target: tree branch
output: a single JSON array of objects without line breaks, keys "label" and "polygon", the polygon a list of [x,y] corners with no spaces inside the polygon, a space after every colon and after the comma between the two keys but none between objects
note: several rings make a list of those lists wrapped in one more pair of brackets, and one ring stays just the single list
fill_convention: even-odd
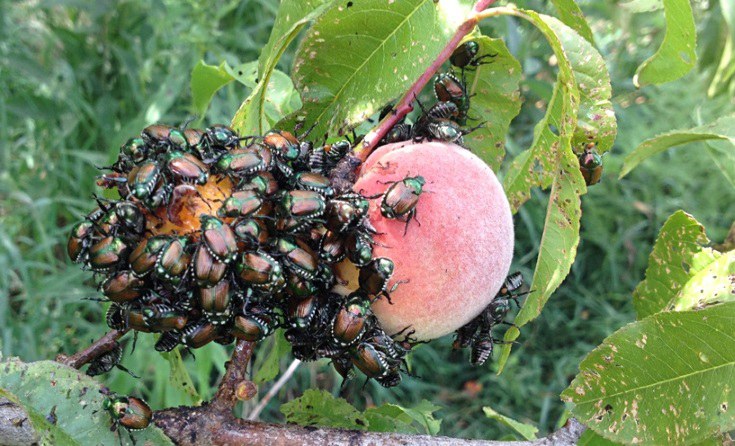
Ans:
[{"label": "tree branch", "polygon": [[283,425],[248,421],[235,418],[229,414],[213,413],[206,407],[198,408],[183,407],[156,412],[155,422],[177,445],[184,446],[204,444],[219,445],[233,444],[294,446],[298,445],[319,444],[354,446],[366,445],[460,446],[573,446],[586,428],[572,419],[560,430],[547,437],[532,441],[509,442],[501,441],[469,440],[438,436],[367,432],[363,431]]},{"label": "tree branch", "polygon": [[239,340],[236,345],[230,360],[226,364],[226,370],[218,389],[213,399],[208,405],[208,410],[230,414],[239,400],[238,389],[250,381],[247,378],[247,370],[249,362],[255,346],[254,342]]},{"label": "tree branch", "polygon": [[127,331],[112,330],[83,350],[80,351],[71,356],[68,356],[61,354],[56,357],[56,361],[63,364],[71,367],[77,369],[92,361],[101,355],[110,351],[115,348],[117,340],[121,338]]}]

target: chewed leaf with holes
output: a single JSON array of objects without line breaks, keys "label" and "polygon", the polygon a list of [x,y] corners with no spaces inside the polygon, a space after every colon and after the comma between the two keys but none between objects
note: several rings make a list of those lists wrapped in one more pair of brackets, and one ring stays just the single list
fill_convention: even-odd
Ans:
[{"label": "chewed leaf with holes", "polygon": [[666,25],[665,35],[657,52],[639,66],[633,80],[636,87],[652,84],[659,84],[676,80],[688,73],[695,65],[697,60],[696,49],[696,27],[691,5],[689,0],[663,0]]},{"label": "chewed leaf with holes", "polygon": [[692,443],[735,428],[735,383],[732,379],[735,374],[735,303],[726,303],[698,311],[659,313],[624,327],[609,337],[581,362],[579,374],[562,394],[563,399],[574,404],[572,411],[578,419],[603,437],[626,444],[679,444]]},{"label": "chewed leaf with holes", "polygon": [[[127,434],[122,427],[118,432],[109,430],[112,422],[108,413],[101,408],[105,397],[100,391],[102,385],[92,378],[74,369],[52,361],[43,361],[31,363],[23,363],[13,358],[0,362],[0,385],[4,391],[9,393],[27,412],[35,430],[47,444],[113,445],[130,444]],[[172,445],[171,441],[154,425],[150,425],[147,429],[130,433],[138,444]]]},{"label": "chewed leaf with holes", "polygon": [[510,122],[519,114],[521,103],[519,84],[522,74],[520,63],[511,55],[502,40],[482,36],[474,40],[480,44],[480,55],[495,55],[488,63],[480,65],[476,70],[467,72],[466,78],[468,94],[472,96],[468,116],[468,127],[482,126],[465,137],[465,145],[482,158],[495,172],[499,167],[505,154],[504,145]]},{"label": "chewed leaf with holes", "polygon": [[[681,289],[691,277],[689,270],[696,255],[704,250],[703,246],[709,242],[704,231],[704,227],[690,215],[682,211],[677,211],[666,222],[660,232],[650,256],[646,273],[646,279],[637,286],[633,294],[634,305],[639,319],[663,310],[673,297],[677,295]],[[714,260],[714,253],[708,249],[710,260]]]},{"label": "chewed leaf with holes", "polygon": [[292,74],[295,85],[302,95],[303,109],[279,123],[279,127],[289,129],[300,123],[305,129],[315,125],[312,135],[317,141],[327,134],[344,133],[350,126],[363,121],[375,113],[386,103],[404,93],[409,85],[425,70],[449,40],[457,26],[470,11],[457,3],[437,2],[430,0],[402,0],[393,2],[359,1],[338,3],[325,12],[308,31],[297,53]]},{"label": "chewed leaf with holes", "polygon": [[359,411],[344,399],[336,398],[324,390],[307,389],[302,396],[282,405],[281,410],[288,422],[294,423],[304,426],[320,426],[338,428],[366,430],[368,422],[363,413]]},{"label": "chewed leaf with holes", "polygon": [[688,309],[696,309],[717,303],[735,301],[735,250],[720,254],[709,249],[705,249],[693,258],[692,266],[689,271],[690,278],[669,305],[669,309],[673,311],[680,311]]}]

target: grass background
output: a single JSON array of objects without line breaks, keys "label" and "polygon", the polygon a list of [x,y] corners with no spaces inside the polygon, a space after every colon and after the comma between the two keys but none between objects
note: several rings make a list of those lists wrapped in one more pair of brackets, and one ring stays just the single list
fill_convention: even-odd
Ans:
[{"label": "grass background", "polygon": [[[197,61],[238,63],[256,59],[269,34],[278,4],[275,0],[211,1],[67,1],[0,1],[0,352],[30,361],[76,351],[105,331],[102,305],[82,298],[97,296],[92,277],[65,258],[65,243],[70,226],[90,210],[97,165],[106,165],[115,158],[120,143],[151,122],[180,123],[192,115],[188,75]],[[624,156],[643,140],[658,133],[703,123],[735,109],[729,85],[711,99],[706,94],[724,40],[718,3],[694,3],[700,29],[700,66],[685,78],[664,86],[634,90],[631,79],[637,65],[653,53],[663,34],[662,12],[632,15],[612,1],[590,0],[581,3],[590,17],[598,44],[611,72],[620,130],[613,152],[605,156],[605,177],[583,200],[582,239],[571,274],[550,301],[540,318],[525,328],[504,373],[497,377],[492,366],[470,368],[466,355],[451,351],[450,337],[417,347],[411,359],[416,374],[425,378],[406,378],[401,386],[388,390],[358,380],[348,385],[347,398],[359,408],[386,401],[408,406],[425,398],[441,406],[442,435],[498,440],[511,432],[484,417],[481,407],[489,405],[504,414],[539,426],[541,433],[553,430],[565,408],[557,397],[576,373],[579,361],[609,333],[634,319],[630,293],[643,276],[650,248],[663,221],[678,208],[688,211],[706,226],[711,240],[722,241],[735,215],[735,193],[699,145],[693,145],[668,152],[649,160],[622,181],[616,179]],[[495,23],[485,32],[503,37],[524,67],[524,106],[506,142],[511,155],[527,147],[550,90],[549,48],[537,34],[509,19]],[[102,378],[114,391],[145,396],[154,408],[186,403],[188,398],[168,386],[168,363],[152,350],[150,336],[141,336],[138,349],[123,362],[142,378],[136,379],[116,370]],[[515,218],[517,235],[514,267],[530,280],[543,226],[547,194],[537,191]],[[300,395],[305,388],[320,387],[337,392],[341,381],[324,361],[303,365],[261,415],[263,420],[280,421],[279,404]],[[229,352],[224,347],[208,346],[186,362],[202,398],[210,396]],[[217,93],[204,122],[227,122],[248,92],[234,83]],[[293,47],[278,66],[288,72]],[[540,2],[529,1],[523,4],[553,13]],[[264,356],[271,344],[264,342],[257,355]],[[242,408],[246,415],[252,403]]]}]

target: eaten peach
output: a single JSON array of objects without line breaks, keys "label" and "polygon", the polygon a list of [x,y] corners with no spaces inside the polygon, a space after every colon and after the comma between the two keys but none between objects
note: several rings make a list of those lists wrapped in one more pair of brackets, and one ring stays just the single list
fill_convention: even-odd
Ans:
[{"label": "eaten peach", "polygon": [[[420,340],[429,340],[451,333],[474,318],[496,295],[509,271],[514,245],[513,221],[509,204],[500,182],[490,168],[478,157],[466,149],[456,145],[436,142],[411,143],[404,142],[379,147],[367,160],[361,169],[354,190],[368,196],[382,194],[393,182],[420,175],[426,182],[416,208],[416,218],[409,222],[384,217],[380,210],[381,197],[371,199],[369,219],[379,234],[375,235],[374,257],[387,257],[393,260],[396,268],[387,288],[398,286],[390,293],[392,304],[382,297],[373,303],[373,310],[387,333],[415,330],[411,337]],[[355,274],[342,269],[345,276],[353,276],[349,286],[356,288]]]}]

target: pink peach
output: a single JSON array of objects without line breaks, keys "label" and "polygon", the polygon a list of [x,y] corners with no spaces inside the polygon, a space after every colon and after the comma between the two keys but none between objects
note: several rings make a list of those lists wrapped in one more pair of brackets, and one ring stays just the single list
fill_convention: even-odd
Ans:
[{"label": "pink peach", "polygon": [[410,222],[404,236],[405,222],[384,217],[380,211],[381,197],[371,199],[369,219],[379,234],[375,236],[374,256],[387,257],[394,261],[395,270],[388,287],[400,283],[391,294],[392,304],[382,297],[373,304],[373,310],[387,333],[396,333],[407,327],[416,331],[411,337],[420,340],[429,340],[451,333],[474,318],[493,299],[508,273],[513,253],[514,233],[511,211],[505,194],[496,176],[484,162],[470,151],[457,145],[434,142],[415,143],[404,142],[379,147],[367,160],[361,169],[354,190],[368,196],[383,193],[390,185],[385,183],[419,175],[425,178],[424,192],[418,200],[416,218]]}]

